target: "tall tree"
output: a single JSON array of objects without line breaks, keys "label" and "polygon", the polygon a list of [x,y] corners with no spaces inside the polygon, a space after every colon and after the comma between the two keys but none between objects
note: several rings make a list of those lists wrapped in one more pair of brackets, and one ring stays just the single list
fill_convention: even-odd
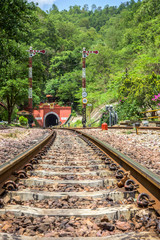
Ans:
[{"label": "tall tree", "polygon": [[95,11],[97,8],[95,4],[92,4],[91,8],[92,12],[96,12]]},{"label": "tall tree", "polygon": [[4,80],[0,79],[1,82],[0,87],[0,95],[4,102],[6,106],[8,114],[8,123],[11,123],[11,118],[13,111],[14,108],[16,104],[23,104],[25,99],[27,99],[28,94],[28,79],[24,79],[23,76],[24,74],[23,67],[22,63],[18,64],[18,62],[14,60],[14,58],[12,58],[12,59],[10,59],[8,65],[7,63],[5,74],[6,72],[6,77],[5,75],[3,79]]},{"label": "tall tree", "polygon": [[24,98],[25,98],[27,89],[28,89],[24,75],[26,76],[24,69],[26,69],[23,64],[25,56],[24,55],[26,49],[24,44],[28,43],[29,37],[29,32],[32,21],[37,21],[33,11],[36,9],[34,3],[29,3],[24,0],[14,0],[16,1],[9,0],[5,0],[0,2],[0,43],[1,47],[0,56],[0,96],[2,100],[6,103],[8,114],[8,122],[11,123],[11,117],[14,107],[16,103],[22,103]]}]

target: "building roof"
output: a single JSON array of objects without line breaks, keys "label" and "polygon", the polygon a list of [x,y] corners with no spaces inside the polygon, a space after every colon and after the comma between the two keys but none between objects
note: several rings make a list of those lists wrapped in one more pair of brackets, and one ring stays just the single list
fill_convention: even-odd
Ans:
[{"label": "building roof", "polygon": [[17,112],[17,115],[29,115],[30,113],[29,112],[25,110],[20,110],[22,111]]}]

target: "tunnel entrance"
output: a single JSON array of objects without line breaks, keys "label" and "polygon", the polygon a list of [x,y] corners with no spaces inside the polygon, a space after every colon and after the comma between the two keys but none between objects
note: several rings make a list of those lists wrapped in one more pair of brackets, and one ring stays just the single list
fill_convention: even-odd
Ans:
[{"label": "tunnel entrance", "polygon": [[46,116],[45,121],[45,127],[49,127],[53,126],[58,125],[58,117],[54,114],[48,114],[50,115]]}]

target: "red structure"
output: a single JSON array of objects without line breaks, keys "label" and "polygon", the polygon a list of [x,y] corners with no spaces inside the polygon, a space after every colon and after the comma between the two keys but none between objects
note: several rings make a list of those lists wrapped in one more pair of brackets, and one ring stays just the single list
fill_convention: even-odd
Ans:
[{"label": "red structure", "polygon": [[102,130],[108,130],[108,127],[107,123],[103,123],[101,126]]},{"label": "red structure", "polygon": [[49,102],[45,103],[40,103],[39,108],[37,109],[33,109],[33,115],[34,117],[37,121],[41,127],[47,127],[54,126],[56,125],[65,123],[69,116],[70,116],[71,112],[71,107],[67,107],[63,106],[62,107],[57,104],[53,102]]}]

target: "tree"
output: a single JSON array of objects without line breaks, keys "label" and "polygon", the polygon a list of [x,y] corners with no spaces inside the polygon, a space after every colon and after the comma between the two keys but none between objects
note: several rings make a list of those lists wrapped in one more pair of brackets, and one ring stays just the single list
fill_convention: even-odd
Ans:
[{"label": "tree", "polygon": [[6,103],[6,106],[8,114],[8,123],[11,123],[11,118],[13,111],[14,107],[19,104],[21,104],[23,103],[25,98],[27,98],[27,96],[28,90],[27,92],[28,83],[27,79],[22,79],[16,78],[18,79],[9,79],[3,87],[1,87],[0,92],[0,94],[3,99]]},{"label": "tree", "polygon": [[82,9],[84,10],[82,11],[88,12],[89,11],[89,7],[88,4],[85,4]]},{"label": "tree", "polygon": [[76,6],[70,6],[69,9],[69,13],[72,14],[79,14],[83,11],[81,11],[80,6],[74,5]]},{"label": "tree", "polygon": [[151,73],[153,74],[140,78],[141,77],[130,78],[129,75],[125,75],[122,79],[121,85],[120,85],[118,90],[119,94],[119,98],[121,103],[118,109],[120,114],[125,116],[129,118],[138,116],[142,110],[144,110],[148,108],[152,108],[154,104],[152,100],[153,96],[159,92],[160,86],[159,76],[155,75],[157,74]]},{"label": "tree", "polygon": [[95,4],[92,4],[91,8],[92,12],[96,12],[95,11],[97,8]]},{"label": "tree", "polygon": [[51,9],[48,11],[51,12],[51,11],[55,13],[59,12],[58,7],[54,4],[53,4]]},{"label": "tree", "polygon": [[76,104],[75,104],[77,100],[76,95],[81,85],[81,71],[78,71],[76,70],[70,73],[65,73],[63,76],[52,79],[47,82],[45,92],[47,94],[51,94],[53,95],[55,100],[59,101],[59,103],[63,104],[74,103],[76,109]]},{"label": "tree", "polygon": [[59,87],[57,92],[57,96],[62,104],[75,103],[77,100],[75,96],[79,89],[81,85],[81,71],[75,71],[71,73],[67,73],[59,79]]},{"label": "tree", "polygon": [[11,118],[15,105],[23,102],[27,95],[28,83],[24,76],[27,75],[25,70],[27,67],[24,63],[24,59],[26,60],[24,55],[26,48],[27,50],[26,44],[29,39],[29,30],[30,32],[32,22],[37,20],[34,14],[36,8],[33,2],[29,3],[24,0],[14,0],[16,1],[9,0],[5,0],[0,2],[0,43],[1,47],[0,56],[0,97],[2,101],[6,104],[8,115],[8,123],[11,123]]},{"label": "tree", "polygon": [[[13,0],[15,1],[9,0],[2,0],[4,1],[0,1],[0,25],[1,33],[4,33],[7,37],[7,38],[19,40],[21,38],[25,35],[26,38],[26,33],[29,29],[25,28],[27,23],[32,23],[33,19],[35,20],[35,18],[33,14],[34,9],[35,11],[35,6],[33,2],[29,3],[25,0]],[[29,26],[29,25],[27,26],[28,28]]]},{"label": "tree", "polygon": [[[81,103],[81,52],[84,46],[88,50],[99,50],[99,55],[89,55],[86,60],[87,90],[88,95],[87,98],[96,106],[100,105],[108,101],[108,104],[118,100],[118,90],[120,94],[119,97],[127,98],[123,104],[124,116],[132,117],[142,106],[151,106],[151,99],[155,95],[160,94],[156,87],[153,92],[147,85],[154,87],[155,85],[155,77],[151,76],[153,71],[159,81],[160,67],[160,44],[159,29],[160,5],[159,0],[129,0],[117,7],[107,5],[103,8],[92,5],[91,11],[88,11],[88,5],[80,6],[71,6],[69,11],[59,11],[54,3],[48,14],[43,11],[32,3],[30,4],[23,0],[5,0],[0,2],[0,44],[1,48],[0,57],[0,91],[3,87],[3,100],[1,96],[0,100],[7,104],[7,99],[4,93],[7,89],[7,85],[11,90],[11,82],[15,86],[28,75],[28,67],[22,63],[24,62],[28,63],[28,56],[24,54],[29,47],[33,45],[33,49],[45,49],[47,53],[43,56],[35,56],[33,63],[33,85],[34,103],[44,99],[44,93],[51,93],[61,103],[74,102],[74,108],[78,108]],[[128,76],[122,76],[126,67],[128,70]],[[27,93],[22,101],[27,101]],[[131,88],[136,98],[130,93]],[[119,87],[124,85],[124,89]]]},{"label": "tree", "polygon": [[[10,58],[5,70],[5,74],[1,71],[0,77],[1,75],[0,84],[0,95],[4,102],[6,106],[8,114],[8,123],[11,123],[11,118],[13,111],[14,108],[16,104],[23,104],[23,102],[27,99],[28,93],[28,79],[24,79],[22,76],[24,75],[23,66],[20,62],[20,64],[13,59],[15,58]],[[3,75],[3,80],[2,78]]]},{"label": "tree", "polygon": [[51,59],[50,72],[52,76],[52,77],[64,75],[66,72],[70,72],[79,65],[79,58],[77,58],[76,54],[72,51],[65,51],[63,52],[58,54],[54,57]]},{"label": "tree", "polygon": [[18,0],[13,1],[11,0],[5,0],[0,2],[0,30],[1,28],[0,35],[0,44],[1,48],[0,55],[0,67],[2,67],[2,63],[6,62],[7,65],[8,59],[9,58],[14,55],[16,57],[20,57],[19,46],[19,44],[23,44],[24,41],[25,43],[29,40],[29,36],[30,28],[32,22],[37,20],[37,19],[34,15],[35,6],[33,2],[31,3],[26,2],[28,1]]}]

